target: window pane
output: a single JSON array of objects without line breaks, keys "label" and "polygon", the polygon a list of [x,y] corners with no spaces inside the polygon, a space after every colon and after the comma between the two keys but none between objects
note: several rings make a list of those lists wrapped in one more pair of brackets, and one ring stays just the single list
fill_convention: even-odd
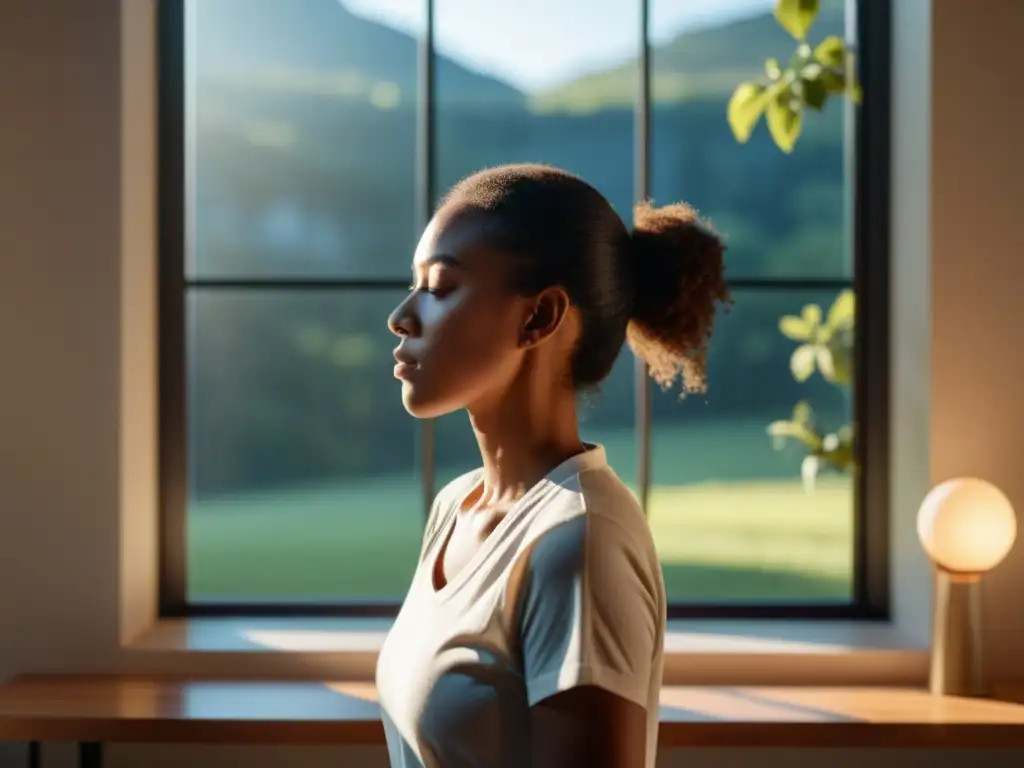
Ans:
[{"label": "window pane", "polygon": [[190,497],[188,511],[188,575],[190,600],[347,601],[372,598],[397,599],[404,594],[416,563],[424,520],[419,468],[417,425],[402,409],[399,383],[393,380],[391,351],[396,344],[384,321],[404,291],[193,291],[189,306]]},{"label": "window pane", "polygon": [[[823,112],[805,116],[802,135],[792,155],[783,153],[772,141],[763,119],[746,145],[738,145],[726,120],[726,106],[734,88],[745,80],[762,80],[766,58],[787,62],[797,44],[773,17],[774,0],[751,0],[729,3],[684,3],[673,0],[651,0],[652,52],[652,197],[661,204],[683,199],[701,209],[728,238],[729,277],[847,277],[852,275],[847,175],[853,170],[845,164],[843,99],[831,99]],[[820,13],[808,36],[813,45],[828,35],[844,35],[844,0],[822,0]]]},{"label": "window pane", "polygon": [[[629,215],[633,198],[633,98],[635,81],[639,15],[636,0],[604,0],[598,13],[583,0],[553,3],[548,0],[435,0],[435,33],[440,57],[437,64],[437,169],[442,191],[463,177],[486,166],[512,162],[545,162],[580,174],[603,192],[623,215]],[[623,85],[624,98],[613,103],[592,102],[585,86],[589,79],[623,59],[630,74]],[[458,68],[445,57],[459,62]]]},{"label": "window pane", "polygon": [[719,321],[711,347],[708,393],[679,401],[677,392],[654,394],[652,440],[652,487],[649,517],[661,555],[669,597],[672,601],[779,602],[849,601],[852,597],[853,509],[851,476],[829,471],[820,476],[813,490],[806,490],[800,478],[804,447],[791,441],[779,451],[774,448],[766,428],[772,421],[790,419],[797,401],[806,400],[815,412],[819,429],[827,434],[850,422],[851,396],[848,388],[829,383],[816,371],[805,383],[796,382],[790,368],[791,355],[799,344],[781,335],[778,322],[783,315],[799,315],[806,304],[817,304],[827,313],[836,294],[831,292],[737,291],[733,310]]},{"label": "window pane", "polygon": [[415,239],[414,198],[416,98],[418,34],[423,30],[422,0],[392,0],[393,16],[386,25],[337,0],[192,0],[189,4],[189,118],[194,194],[191,205],[194,250],[190,255],[189,273],[200,276],[406,276]]}]

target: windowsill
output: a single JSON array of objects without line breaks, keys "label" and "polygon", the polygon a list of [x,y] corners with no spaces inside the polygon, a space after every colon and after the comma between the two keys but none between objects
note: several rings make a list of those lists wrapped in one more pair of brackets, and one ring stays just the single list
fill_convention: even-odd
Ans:
[{"label": "windowsill", "polygon": [[[665,685],[922,685],[927,678],[928,650],[909,642],[892,623],[845,621],[675,621],[670,621],[666,638]],[[160,620],[126,647],[134,671],[149,674],[237,675],[372,680],[377,654],[391,622],[385,618],[319,619],[195,618]]]},{"label": "windowsill", "polygon": [[[248,678],[201,680],[168,677],[48,675],[20,677],[0,687],[0,739],[31,741],[67,741],[132,744],[301,745],[384,745],[385,739],[376,688],[368,683],[320,680],[255,680]],[[1000,687],[991,700],[933,696],[923,688],[889,687],[732,687],[666,686],[662,688],[658,735],[659,747],[792,748],[1021,748],[1024,744],[1024,692],[1017,686]]]}]

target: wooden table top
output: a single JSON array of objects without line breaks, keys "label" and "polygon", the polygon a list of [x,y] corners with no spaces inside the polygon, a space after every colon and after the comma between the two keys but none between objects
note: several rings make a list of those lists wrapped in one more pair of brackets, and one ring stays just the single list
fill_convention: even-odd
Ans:
[{"label": "wooden table top", "polygon": [[[112,743],[333,744],[383,744],[383,734],[374,686],[368,683],[184,680],[167,678],[27,676],[0,686],[0,740],[93,741]],[[892,688],[805,688],[667,687],[663,690],[660,735],[661,746],[742,747],[1024,747],[1024,703],[1024,689],[1004,692],[999,701],[932,696],[923,690]]]}]

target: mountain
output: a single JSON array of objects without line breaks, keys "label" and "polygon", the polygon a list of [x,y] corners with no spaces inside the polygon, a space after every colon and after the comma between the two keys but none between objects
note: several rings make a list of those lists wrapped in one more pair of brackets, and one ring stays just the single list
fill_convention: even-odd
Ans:
[{"label": "mountain", "polygon": [[[770,12],[716,26],[687,31],[651,50],[651,75],[652,97],[656,102],[668,103],[703,97],[727,98],[739,83],[762,76],[764,60],[773,57],[783,62],[796,47],[793,38],[779,26]],[[528,102],[534,111],[587,114],[611,107],[627,107],[634,103],[639,74],[636,61],[630,61],[610,69],[586,75],[563,85],[531,97]],[[824,0],[810,35],[812,43],[832,34],[844,34],[844,0]]]},{"label": "mountain", "polygon": [[[339,0],[215,0],[194,3],[193,29],[199,30],[194,42],[197,70],[201,75],[199,87],[224,85],[290,93],[309,96],[327,95],[371,102],[382,108],[414,103],[418,84],[419,41],[415,37],[352,14]],[[524,95],[512,86],[491,77],[479,75],[442,56],[436,56],[437,99],[442,103],[464,102],[479,105],[524,105]]]}]

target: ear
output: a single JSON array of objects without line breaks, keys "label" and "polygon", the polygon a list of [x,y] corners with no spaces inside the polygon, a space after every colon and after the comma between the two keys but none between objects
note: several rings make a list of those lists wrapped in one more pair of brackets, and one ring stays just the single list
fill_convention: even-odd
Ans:
[{"label": "ear", "polygon": [[536,346],[551,338],[561,325],[569,310],[570,304],[568,294],[560,287],[552,287],[544,290],[535,297],[529,306],[524,322],[520,337],[521,346],[527,348]]}]

